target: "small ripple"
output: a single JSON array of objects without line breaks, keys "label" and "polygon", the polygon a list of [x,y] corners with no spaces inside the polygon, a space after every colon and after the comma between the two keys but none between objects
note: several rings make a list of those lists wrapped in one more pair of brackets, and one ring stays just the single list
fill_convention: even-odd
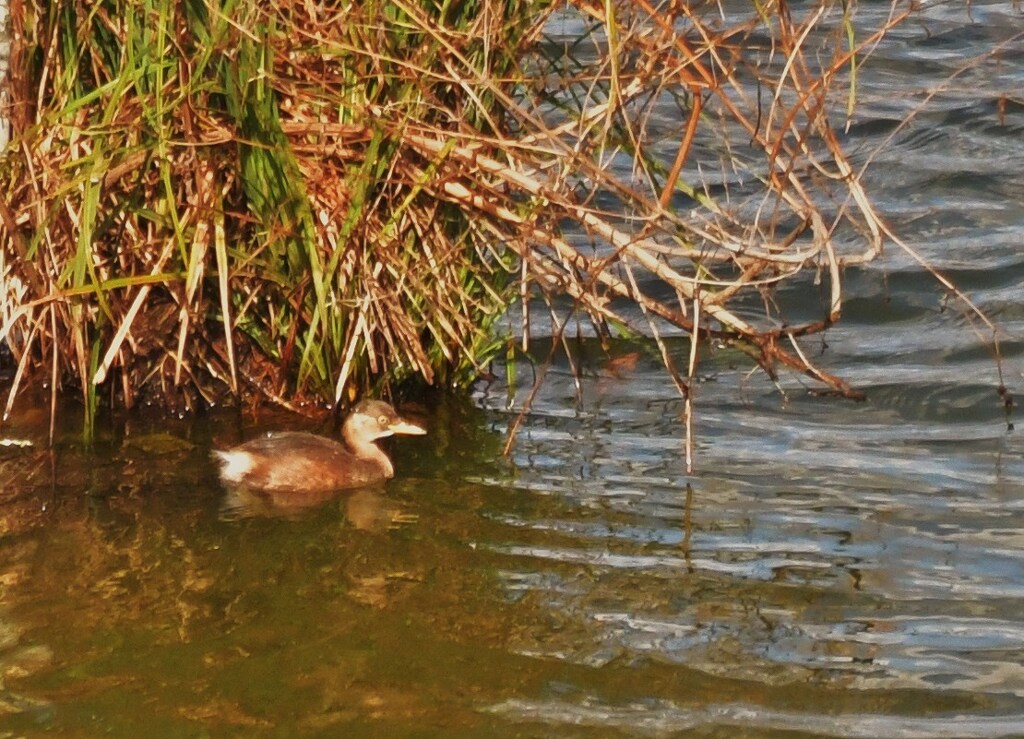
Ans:
[{"label": "small ripple", "polygon": [[738,578],[766,581],[776,580],[781,572],[799,569],[820,571],[832,569],[832,563],[815,559],[798,559],[790,556],[768,557],[728,560],[708,557],[661,554],[623,554],[585,549],[513,545],[489,545],[493,551],[510,556],[548,560],[561,563],[586,564],[591,566],[623,570],[636,570],[648,572],[655,570],[678,570],[701,571],[725,574]]},{"label": "small ripple", "polygon": [[974,652],[1008,648],[1017,649],[1024,647],[1024,624],[997,619],[938,616],[919,617],[866,618],[862,620],[852,620],[830,627],[829,632],[820,635],[824,640],[833,638],[867,644],[905,644],[909,646],[925,647]]},{"label": "small ripple", "polygon": [[867,713],[827,715],[776,711],[749,704],[720,704],[699,708],[688,708],[666,701],[649,701],[629,706],[613,705],[593,699],[583,702],[509,700],[484,708],[487,712],[523,722],[540,722],[558,726],[583,726],[607,728],[650,735],[728,727],[735,728],[801,732],[847,739],[876,739],[880,737],[898,737],[902,739],[993,739],[999,737],[1019,736],[1024,723],[1024,714],[998,715],[993,716],[954,714],[913,717]]}]

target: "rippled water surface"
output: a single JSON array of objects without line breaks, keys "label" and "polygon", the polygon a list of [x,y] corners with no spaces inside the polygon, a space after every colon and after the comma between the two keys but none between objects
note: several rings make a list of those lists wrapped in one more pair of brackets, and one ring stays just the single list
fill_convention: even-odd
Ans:
[{"label": "rippled water surface", "polygon": [[[706,355],[696,393],[696,471],[685,474],[681,400],[661,369],[657,348],[645,342],[572,342],[556,358],[507,458],[501,455],[506,429],[526,402],[535,367],[520,361],[513,384],[503,369],[466,404],[428,399],[405,410],[424,419],[431,433],[391,444],[398,475],[386,488],[339,496],[302,510],[221,490],[208,450],[295,419],[238,417],[227,411],[189,420],[108,419],[92,452],[81,447],[70,412],[57,449],[0,447],[0,736],[638,736],[1024,737],[1024,440],[1019,412],[1004,408],[995,363],[965,316],[913,259],[893,248],[887,260],[847,274],[844,322],[821,341],[806,342],[823,366],[868,392],[866,403],[812,395],[810,382],[784,373],[776,386],[725,349]],[[1024,393],[1024,103],[1024,14],[1011,2],[939,3],[886,39],[860,73],[861,109],[846,142],[861,162],[874,155],[868,183],[894,228],[959,285],[1001,326],[1004,384]],[[23,408],[5,433],[44,441],[47,419]],[[895,127],[930,92],[932,101],[910,126]],[[1006,53],[982,64],[971,60],[999,43]],[[687,344],[672,339],[670,350],[685,362]]]}]

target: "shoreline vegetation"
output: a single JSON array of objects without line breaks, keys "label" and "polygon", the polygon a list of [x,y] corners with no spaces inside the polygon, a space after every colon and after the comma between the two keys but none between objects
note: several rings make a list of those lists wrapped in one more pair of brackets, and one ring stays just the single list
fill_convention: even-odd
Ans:
[{"label": "shoreline vegetation", "polygon": [[[642,335],[653,340],[686,405],[689,464],[691,428],[690,384],[709,341],[737,348],[773,377],[780,366],[806,375],[823,390],[859,398],[857,390],[813,363],[797,342],[840,320],[843,268],[877,259],[889,234],[845,151],[836,124],[856,101],[856,66],[885,33],[908,17],[911,5],[895,2],[884,28],[854,31],[854,3],[753,3],[727,12],[713,3],[557,1],[316,3],[195,0],[11,0],[11,144],[0,157],[1,330],[14,366],[5,412],[28,383],[48,384],[53,409],[59,392],[80,392],[89,426],[100,404],[131,408],[142,401],[181,411],[208,404],[269,401],[296,410],[340,403],[408,381],[466,387],[491,361],[526,347],[536,311],[543,311],[558,346],[573,315],[585,315],[598,337]],[[778,313],[772,294],[782,284],[805,285],[818,314],[797,323]],[[687,357],[671,352],[666,338],[684,333],[692,339]],[[516,303],[520,326],[501,323]]]}]

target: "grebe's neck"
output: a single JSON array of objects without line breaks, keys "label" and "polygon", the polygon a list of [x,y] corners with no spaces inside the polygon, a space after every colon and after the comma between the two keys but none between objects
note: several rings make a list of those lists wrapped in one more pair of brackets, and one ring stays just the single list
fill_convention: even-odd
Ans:
[{"label": "grebe's neck", "polygon": [[346,427],[343,430],[343,438],[348,448],[358,459],[372,463],[380,468],[385,478],[389,479],[394,476],[394,468],[388,456],[372,441],[361,440],[350,428]]}]

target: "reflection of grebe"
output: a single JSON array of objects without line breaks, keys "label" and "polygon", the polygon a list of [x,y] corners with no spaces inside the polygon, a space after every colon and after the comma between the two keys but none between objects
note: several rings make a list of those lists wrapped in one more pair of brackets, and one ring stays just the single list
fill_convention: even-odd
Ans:
[{"label": "reflection of grebe", "polygon": [[283,493],[315,495],[343,489],[378,484],[394,476],[393,466],[387,456],[375,443],[377,439],[397,434],[419,435],[426,433],[424,429],[401,419],[393,408],[383,401],[365,400],[355,406],[343,425],[342,434],[345,444],[312,434],[299,432],[283,432],[252,440],[230,450],[213,452],[221,464],[220,477],[225,484],[275,494]]},{"label": "reflection of grebe", "polygon": [[417,515],[405,513],[383,495],[379,489],[370,488],[348,491],[334,491],[309,495],[277,494],[251,491],[241,487],[229,487],[221,509],[221,520],[234,521],[249,518],[272,518],[299,519],[333,500],[340,500],[343,516],[354,529],[375,532],[415,523],[418,519]]}]

